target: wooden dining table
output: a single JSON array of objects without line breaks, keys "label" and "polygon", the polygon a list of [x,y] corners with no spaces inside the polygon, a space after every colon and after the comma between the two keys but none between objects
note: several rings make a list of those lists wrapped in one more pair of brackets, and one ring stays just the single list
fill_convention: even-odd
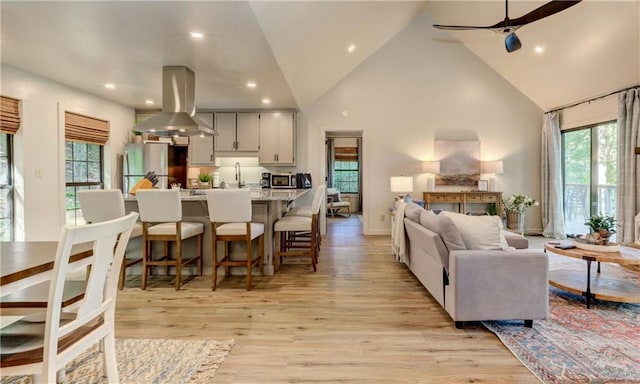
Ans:
[{"label": "wooden dining table", "polygon": [[[0,296],[4,296],[18,291],[25,288],[42,282],[51,279],[58,245],[58,241],[26,241],[22,242],[0,242]],[[71,252],[70,262],[74,269],[88,265],[88,257],[92,255],[92,242],[74,245]]]}]

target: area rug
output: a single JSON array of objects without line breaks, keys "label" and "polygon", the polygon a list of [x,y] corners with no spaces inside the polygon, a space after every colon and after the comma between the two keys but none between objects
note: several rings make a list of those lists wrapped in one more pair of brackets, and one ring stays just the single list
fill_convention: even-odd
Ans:
[{"label": "area rug", "polygon": [[526,367],[544,383],[640,383],[640,304],[624,304],[605,301],[597,301],[587,310],[583,297],[550,287],[549,303],[550,307],[548,320],[534,321],[533,328],[524,328],[521,321],[491,321],[483,322]]},{"label": "area rug", "polygon": [[[154,384],[169,383],[173,384],[186,383],[193,384],[210,382],[220,364],[224,361],[234,344],[233,340],[222,341],[206,340],[146,339],[116,339],[116,349],[120,382],[124,384],[135,383]],[[100,384],[108,382],[105,374],[102,354],[94,347],[71,362],[66,368],[66,379],[65,384]],[[27,376],[2,378],[1,384],[31,384],[31,378]]]}]

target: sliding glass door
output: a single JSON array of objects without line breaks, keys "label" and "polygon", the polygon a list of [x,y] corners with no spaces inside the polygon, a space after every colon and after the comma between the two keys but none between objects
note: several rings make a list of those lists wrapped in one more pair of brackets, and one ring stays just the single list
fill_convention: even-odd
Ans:
[{"label": "sliding glass door", "polygon": [[615,121],[577,129],[563,131],[562,136],[562,142],[564,185],[565,219],[567,234],[583,234],[588,233],[588,228],[583,224],[591,215],[600,214],[615,215],[616,211],[617,197],[616,191],[617,185],[617,125]]}]

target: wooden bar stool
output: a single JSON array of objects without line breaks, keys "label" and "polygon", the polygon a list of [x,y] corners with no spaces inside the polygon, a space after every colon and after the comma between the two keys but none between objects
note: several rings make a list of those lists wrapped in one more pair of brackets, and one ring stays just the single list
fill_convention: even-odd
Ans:
[{"label": "wooden bar stool", "polygon": [[[322,184],[318,186],[314,192],[314,197],[311,205],[295,207],[285,213],[285,217],[294,216],[309,217],[309,218],[313,217],[314,207],[321,207],[322,203],[326,197],[326,184]],[[318,257],[321,244],[321,237],[319,229],[316,234],[316,245],[318,249]],[[295,237],[301,237],[306,238],[310,236],[311,232],[295,232]],[[317,222],[316,224],[317,228],[320,228],[320,219],[321,215],[319,213],[316,217]]]},{"label": "wooden bar stool", "polygon": [[[121,191],[117,189],[110,189],[106,190],[78,190],[77,197],[82,211],[83,217],[87,223],[95,223],[114,219],[125,215],[124,199]],[[142,263],[142,254],[126,252],[120,273],[119,289],[123,289],[126,272],[126,268]],[[139,222],[135,222],[130,238],[131,239],[142,236],[142,224]]]},{"label": "wooden bar stool", "polygon": [[322,193],[318,193],[321,195],[319,199],[314,199],[314,204],[311,213],[311,217],[291,215],[280,218],[274,225],[275,244],[274,265],[274,269],[277,271],[284,257],[293,256],[309,256],[314,273],[318,269],[316,268],[319,250],[318,244],[320,236],[319,219],[319,214],[320,208],[323,203]]},{"label": "wooden bar stool", "polygon": [[[252,214],[252,206],[250,193],[249,189],[212,189],[206,191],[206,195],[210,220],[212,224],[212,258],[213,262],[212,285],[212,290],[216,290],[217,284],[217,272],[219,267],[225,267],[225,277],[229,272],[229,267],[237,266],[246,267],[246,289],[251,290],[253,268],[258,266],[259,271],[263,274],[264,258],[264,224],[251,222]],[[230,254],[229,243],[233,241],[241,241],[245,243],[246,249],[246,257],[241,260],[233,260]],[[218,261],[217,246],[218,241],[224,242],[225,255]],[[258,257],[253,261],[253,241],[258,238]]]},{"label": "wooden bar stool", "polygon": [[[202,276],[202,250],[204,227],[204,223],[182,222],[182,209],[179,190],[150,190],[138,190],[136,196],[143,228],[143,261],[142,290],[146,289],[149,269],[155,266],[164,266],[167,274],[170,266],[176,268],[175,290],[179,290],[181,283],[182,267],[196,262],[198,274]],[[193,237],[197,238],[197,250],[195,256],[184,259],[182,245],[183,241]],[[152,241],[159,241],[164,242],[164,255],[157,260],[152,257]],[[171,258],[169,243],[175,243],[175,258]]]}]

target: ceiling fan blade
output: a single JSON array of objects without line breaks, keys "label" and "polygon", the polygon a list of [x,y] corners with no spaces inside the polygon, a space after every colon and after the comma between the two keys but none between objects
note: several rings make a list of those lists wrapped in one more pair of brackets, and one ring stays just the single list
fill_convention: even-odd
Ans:
[{"label": "ceiling fan blade", "polygon": [[542,19],[564,10],[581,2],[583,0],[555,0],[549,2],[530,12],[522,16],[515,19],[510,20],[509,23],[510,26],[522,26],[529,23]]},{"label": "ceiling fan blade", "polygon": [[495,27],[491,26],[465,26],[445,25],[439,25],[435,24],[432,26],[439,29],[448,30],[464,30],[485,29],[492,29]]}]

